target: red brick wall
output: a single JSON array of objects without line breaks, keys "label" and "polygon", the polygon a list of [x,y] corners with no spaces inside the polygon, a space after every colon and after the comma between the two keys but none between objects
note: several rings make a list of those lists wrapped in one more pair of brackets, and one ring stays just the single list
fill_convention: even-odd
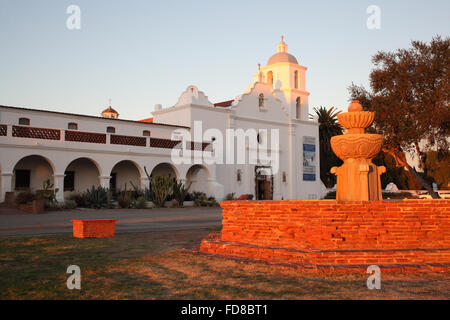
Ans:
[{"label": "red brick wall", "polygon": [[429,249],[450,248],[450,200],[436,200],[371,201],[370,202],[352,201],[339,202],[335,200],[263,201],[226,201],[221,203],[223,210],[223,228],[221,234],[221,241],[240,242],[259,246],[288,248],[310,250],[348,250],[425,248]]}]

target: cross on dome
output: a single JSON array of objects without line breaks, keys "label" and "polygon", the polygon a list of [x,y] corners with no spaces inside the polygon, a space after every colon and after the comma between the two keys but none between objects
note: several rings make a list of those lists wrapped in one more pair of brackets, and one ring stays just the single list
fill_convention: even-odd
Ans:
[{"label": "cross on dome", "polygon": [[267,64],[268,65],[269,65],[281,62],[287,62],[291,63],[298,64],[298,62],[296,58],[292,55],[288,53],[287,52],[288,46],[284,41],[284,36],[281,36],[281,41],[277,46],[277,53],[271,56]]},{"label": "cross on dome", "polygon": [[284,41],[284,36],[281,36],[281,41],[278,45],[277,48],[277,52],[280,53],[286,53],[287,51],[287,46],[288,48],[287,44]]}]

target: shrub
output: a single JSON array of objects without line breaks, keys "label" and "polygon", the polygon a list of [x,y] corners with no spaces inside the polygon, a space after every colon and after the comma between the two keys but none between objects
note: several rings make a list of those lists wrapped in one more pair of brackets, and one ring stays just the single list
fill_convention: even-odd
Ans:
[{"label": "shrub", "polygon": [[336,199],[336,191],[329,191],[324,197],[323,199]]},{"label": "shrub", "polygon": [[414,195],[409,192],[383,192],[382,194],[382,198],[385,199],[418,199],[418,197]]},{"label": "shrub", "polygon": [[73,194],[72,194],[67,198],[70,200],[75,201],[77,206],[80,207],[87,207],[87,200],[85,194],[75,193]]},{"label": "shrub", "polygon": [[194,192],[194,193],[196,196],[194,200],[195,206],[200,206],[204,207],[206,206],[210,207],[214,206],[218,206],[219,204],[215,198],[211,196],[212,197],[207,197],[205,193],[199,192]]},{"label": "shrub", "polygon": [[100,186],[96,188],[95,186],[92,186],[91,189],[86,190],[84,194],[86,201],[87,206],[91,208],[95,208],[98,209],[107,207],[108,203],[108,191],[107,189]]},{"label": "shrub", "polygon": [[139,209],[145,209],[147,207],[147,203],[146,199],[142,196],[141,196],[137,198],[134,204],[134,208]]},{"label": "shrub", "polygon": [[184,201],[194,201],[194,198],[192,193],[187,193],[184,199]]},{"label": "shrub", "polygon": [[187,187],[186,189],[185,185],[181,182],[175,182],[173,185],[173,190],[172,190],[174,198],[176,201],[178,205],[178,207],[183,207],[183,203],[185,199],[188,194],[188,191],[191,185],[191,182]]},{"label": "shrub", "polygon": [[225,200],[233,200],[235,199],[234,195],[235,197],[235,193],[230,193],[226,195]]},{"label": "shrub", "polygon": [[78,206],[77,205],[76,201],[72,200],[66,200],[63,205],[63,208],[68,209],[74,209]]},{"label": "shrub", "polygon": [[16,204],[26,204],[31,202],[36,199],[36,198],[35,194],[30,191],[22,191],[16,195],[15,200]]},{"label": "shrub", "polygon": [[127,193],[122,193],[118,198],[118,203],[121,208],[129,208],[130,206],[131,201],[130,198]]},{"label": "shrub", "polygon": [[241,195],[237,198],[234,200],[251,200],[253,199],[253,195],[251,194],[243,194]]}]

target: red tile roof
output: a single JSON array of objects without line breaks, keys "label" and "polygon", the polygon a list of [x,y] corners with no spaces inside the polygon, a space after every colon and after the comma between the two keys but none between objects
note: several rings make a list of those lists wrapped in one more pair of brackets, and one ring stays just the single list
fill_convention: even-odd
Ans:
[{"label": "red tile roof", "polygon": [[[44,110],[20,107],[10,106],[0,105],[0,108],[4,108],[11,109],[19,111],[23,110],[24,111],[40,112],[45,113],[49,113],[62,115],[66,115],[75,117],[79,117],[97,119],[103,121],[116,121],[120,122],[141,123],[145,123],[147,122],[143,122],[134,120],[130,120],[114,118],[108,118],[88,115],[78,114],[63,112]],[[184,126],[167,124],[163,123],[153,123],[152,121],[151,125],[165,126],[183,128],[190,128],[186,126]]]},{"label": "red tile roof", "polygon": [[214,107],[228,107],[232,105],[232,102],[235,100],[228,100],[226,101],[225,101],[217,103],[214,104]]},{"label": "red tile roof", "polygon": [[145,119],[142,120],[139,120],[139,122],[153,123],[153,117]]}]

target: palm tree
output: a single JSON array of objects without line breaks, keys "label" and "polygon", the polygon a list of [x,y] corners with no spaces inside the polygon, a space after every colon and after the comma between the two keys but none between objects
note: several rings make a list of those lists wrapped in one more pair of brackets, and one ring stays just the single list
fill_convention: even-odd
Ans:
[{"label": "palm tree", "polygon": [[326,187],[330,188],[334,186],[336,182],[336,177],[330,173],[330,169],[334,166],[338,166],[342,164],[342,161],[336,156],[332,150],[330,142],[332,136],[343,134],[343,129],[337,120],[337,115],[342,111],[338,111],[334,106],[327,110],[326,108],[322,106],[318,108],[313,108],[315,115],[308,115],[312,119],[316,118],[319,124],[320,157],[320,176],[322,181]]}]

